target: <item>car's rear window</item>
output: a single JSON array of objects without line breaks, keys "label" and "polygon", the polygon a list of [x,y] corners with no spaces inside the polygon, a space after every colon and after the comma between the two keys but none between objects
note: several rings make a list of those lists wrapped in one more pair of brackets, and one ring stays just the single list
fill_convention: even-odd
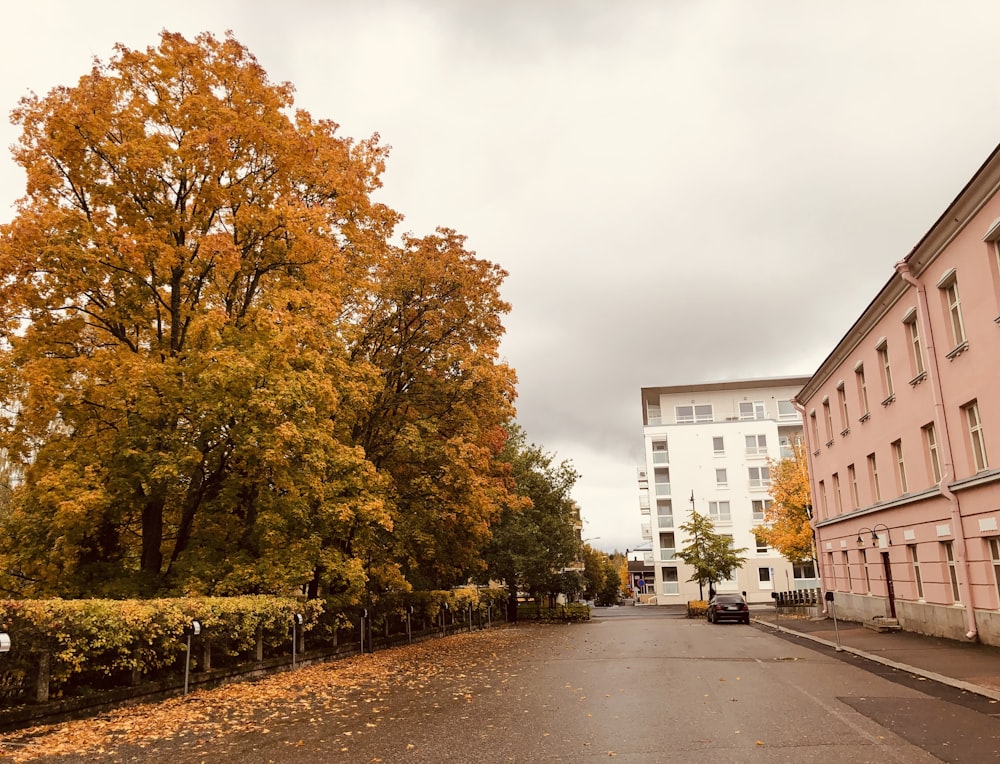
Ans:
[{"label": "car's rear window", "polygon": [[717,595],[716,599],[719,602],[734,603],[743,601],[741,597],[737,595]]}]

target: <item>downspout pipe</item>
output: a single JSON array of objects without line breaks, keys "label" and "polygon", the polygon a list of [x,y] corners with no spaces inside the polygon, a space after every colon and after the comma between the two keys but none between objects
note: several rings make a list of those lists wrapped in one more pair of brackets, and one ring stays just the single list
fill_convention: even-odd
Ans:
[{"label": "downspout pipe", "polygon": [[939,490],[949,503],[952,525],[956,529],[954,534],[957,546],[959,584],[965,587],[966,595],[963,600],[968,630],[965,636],[971,641],[977,640],[978,632],[973,605],[965,532],[962,518],[959,497],[949,489],[949,482],[955,478],[955,469],[943,398],[938,362],[927,301],[926,287],[912,275],[907,262],[903,260],[896,263],[894,267],[904,281],[916,290],[918,301],[918,316],[925,333],[926,354],[928,362],[928,375],[934,406],[933,420],[937,431],[941,433],[940,446],[942,461],[942,475],[938,485]]},{"label": "downspout pipe", "polygon": [[[825,615],[828,611],[825,595],[826,591],[824,578],[821,574],[821,565],[819,557],[820,553],[816,525],[816,506],[815,501],[811,501],[813,509],[809,518],[809,522],[813,538],[814,560],[820,583],[820,590],[823,597],[821,613]],[[804,407],[798,401],[793,399],[791,403],[801,416],[803,424],[803,438],[806,450],[807,465],[813,448],[809,438],[809,429]],[[812,470],[810,470],[809,481],[811,499],[815,494],[812,483]]]}]

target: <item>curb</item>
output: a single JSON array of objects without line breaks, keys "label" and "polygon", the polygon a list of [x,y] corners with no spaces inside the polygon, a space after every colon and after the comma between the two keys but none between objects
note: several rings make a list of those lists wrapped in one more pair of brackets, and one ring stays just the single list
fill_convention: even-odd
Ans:
[{"label": "curb", "polygon": [[754,617],[753,622],[790,635],[810,640],[834,649],[839,652],[847,652],[867,660],[874,662],[968,692],[980,695],[1000,702],[1000,691],[995,690],[950,677],[934,672],[894,661],[845,645],[839,645],[826,639],[788,628]]}]

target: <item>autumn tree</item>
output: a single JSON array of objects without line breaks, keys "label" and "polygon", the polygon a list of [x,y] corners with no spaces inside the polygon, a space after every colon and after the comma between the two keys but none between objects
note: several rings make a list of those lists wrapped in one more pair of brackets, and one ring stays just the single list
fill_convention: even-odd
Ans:
[{"label": "autumn tree", "polygon": [[510,617],[516,619],[517,596],[523,591],[534,596],[554,591],[553,577],[575,560],[580,552],[580,543],[574,526],[578,518],[578,507],[569,495],[579,476],[569,461],[555,462],[555,456],[545,452],[538,446],[527,442],[525,432],[518,425],[510,425],[507,441],[500,458],[509,465],[513,490],[492,530],[492,536],[481,552],[487,569],[479,578],[484,582],[490,580],[503,582],[509,590]]},{"label": "autumn tree", "polygon": [[742,556],[748,549],[732,547],[732,537],[717,533],[710,518],[693,510],[690,520],[679,527],[689,538],[689,543],[676,553],[677,557],[695,569],[688,581],[697,581],[699,588],[699,598],[704,599],[702,586],[729,579],[746,559]]},{"label": "autumn tree", "polygon": [[774,548],[793,563],[815,559],[813,530],[810,523],[812,507],[807,458],[801,438],[791,442],[792,456],[776,462],[771,459],[769,463],[771,480],[769,491],[773,502],[765,511],[765,524],[756,530],[758,538],[769,546]]},{"label": "autumn tree", "polygon": [[0,570],[14,574],[24,593],[113,594],[286,590],[321,575],[354,590],[364,583],[363,562],[393,521],[385,499],[385,481],[353,434],[359,411],[371,411],[380,370],[354,358],[372,268],[387,255],[396,213],[372,201],[387,153],[376,137],[358,142],[338,136],[336,124],[293,110],[291,85],[271,83],[253,56],[234,39],[202,35],[192,41],[165,31],[158,47],[136,52],[120,45],[109,63],[99,63],[74,86],[24,98],[12,117],[23,133],[13,155],[27,173],[27,191],[13,221],[0,229],[0,400],[5,403],[0,444],[25,471],[0,529]]},{"label": "autumn tree", "polygon": [[381,568],[372,572],[375,587],[390,587],[398,576],[421,589],[443,589],[463,582],[482,570],[482,549],[507,497],[506,467],[496,461],[506,440],[505,424],[513,418],[514,372],[497,359],[503,328],[500,317],[510,309],[499,294],[505,272],[466,249],[464,238],[449,229],[439,229],[435,234],[419,238],[405,236],[402,245],[372,267],[372,280],[349,358],[378,370],[370,401],[352,422],[352,440],[389,482],[387,501],[394,523],[380,532]]}]

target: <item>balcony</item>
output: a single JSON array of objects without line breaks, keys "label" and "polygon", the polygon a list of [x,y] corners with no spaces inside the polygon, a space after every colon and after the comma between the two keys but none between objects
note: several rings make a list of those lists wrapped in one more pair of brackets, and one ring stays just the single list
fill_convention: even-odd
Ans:
[{"label": "balcony", "polygon": [[669,464],[669,455],[667,451],[652,451],[652,460],[654,465],[665,465]]},{"label": "balcony", "polygon": [[674,528],[674,519],[672,514],[667,515],[657,515],[657,524],[659,528],[663,529],[670,528]]},{"label": "balcony", "polygon": [[660,548],[659,561],[663,562],[672,561],[676,559],[676,548]]},{"label": "balcony", "polygon": [[679,594],[679,582],[674,582],[668,581],[662,583],[662,588],[663,594],[668,595],[674,595]]},{"label": "balcony", "polygon": [[671,492],[671,487],[669,481],[664,483],[655,483],[655,492],[657,496],[670,496]]}]

